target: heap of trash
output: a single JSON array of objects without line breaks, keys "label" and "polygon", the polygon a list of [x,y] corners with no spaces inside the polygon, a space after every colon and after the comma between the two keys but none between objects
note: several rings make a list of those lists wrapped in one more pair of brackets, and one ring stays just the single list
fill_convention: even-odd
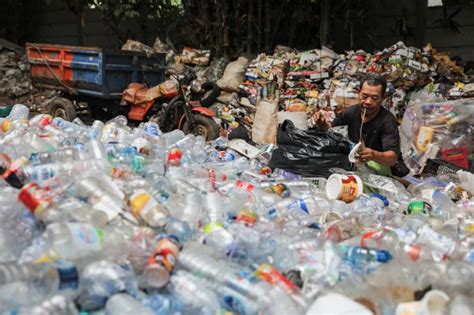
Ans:
[{"label": "heap of trash", "polygon": [[[406,186],[391,178],[355,171],[333,168],[329,177],[303,177],[281,169],[267,167],[272,145],[256,151],[249,160],[238,152],[242,149],[223,137],[207,143],[200,136],[186,135],[179,129],[163,134],[154,122],[146,122],[132,129],[123,115],[106,122],[96,120],[89,127],[77,119],[72,122],[42,114],[30,118],[27,106],[16,104],[6,118],[0,118],[0,312],[10,314],[206,314],[421,314],[472,314],[474,307],[474,198],[474,174],[464,170],[445,170],[435,175],[415,178]],[[422,107],[416,118],[426,122],[436,114],[445,115],[446,106]],[[440,144],[439,137],[434,136],[431,141],[414,141],[421,150]],[[466,114],[453,105],[456,114],[445,118],[448,122]],[[331,138],[342,146],[347,143],[343,138]],[[471,118],[459,119],[458,126]]]}]

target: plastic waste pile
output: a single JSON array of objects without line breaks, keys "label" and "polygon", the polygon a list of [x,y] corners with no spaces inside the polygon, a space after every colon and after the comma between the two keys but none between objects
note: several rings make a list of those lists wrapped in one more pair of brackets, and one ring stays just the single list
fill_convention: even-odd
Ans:
[{"label": "plastic waste pile", "polygon": [[277,46],[273,55],[262,54],[252,61],[246,73],[246,79],[240,87],[246,92],[241,94],[241,102],[256,105],[260,99],[276,100],[282,110],[290,112],[301,112],[310,114],[316,110],[325,110],[327,118],[331,120],[343,107],[358,104],[359,80],[368,73],[379,73],[385,76],[388,82],[386,106],[400,119],[403,115],[408,101],[412,92],[423,88],[432,95],[440,96],[444,99],[454,99],[473,96],[474,86],[467,75],[463,72],[463,68],[450,59],[447,54],[438,52],[429,45],[422,50],[405,46],[402,41],[380,51],[370,53],[362,50],[348,51],[342,54],[338,54],[326,47],[304,51],[298,51],[282,46]]},{"label": "plastic waste pile", "polygon": [[[303,178],[279,169],[271,170],[257,158],[250,160],[227,148],[226,138],[206,144],[202,138],[184,134],[179,130],[162,134],[156,124],[149,122],[130,129],[124,116],[119,116],[107,122],[96,121],[90,126],[41,114],[28,120],[28,108],[16,104],[8,117],[1,120],[0,145],[0,312],[11,314],[219,314],[225,312],[244,314],[472,314],[474,297],[474,223],[473,174],[467,172],[422,181],[405,188],[397,181],[381,176],[335,170],[329,178]],[[378,193],[363,193],[365,188],[376,189]]]},{"label": "plastic waste pile", "polygon": [[453,173],[459,170],[473,170],[474,134],[473,130],[474,120],[474,99],[464,99],[453,101],[444,101],[440,99],[433,99],[428,95],[420,93],[414,96],[404,115],[401,126],[401,137],[404,143],[403,150],[404,159],[414,174],[424,173],[430,175],[435,175],[443,173]]}]

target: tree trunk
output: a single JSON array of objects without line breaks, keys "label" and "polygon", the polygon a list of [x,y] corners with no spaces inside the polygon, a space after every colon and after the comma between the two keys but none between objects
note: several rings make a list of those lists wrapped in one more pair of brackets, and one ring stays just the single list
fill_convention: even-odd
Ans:
[{"label": "tree trunk", "polygon": [[85,15],[84,8],[80,9],[79,10],[77,16],[77,24],[78,40],[78,44],[79,46],[83,46],[85,43],[84,27],[85,25]]},{"label": "tree trunk", "polygon": [[271,42],[271,15],[272,13],[270,0],[264,0],[265,2],[265,30],[264,28],[265,36],[265,52],[269,52],[271,47],[270,48]]},{"label": "tree trunk", "polygon": [[328,43],[329,35],[329,28],[330,8],[330,4],[329,0],[321,0],[320,2],[321,6],[320,17],[320,38],[321,46],[325,45]]},{"label": "tree trunk", "polygon": [[263,0],[258,0],[258,13],[257,29],[258,31],[257,36],[258,34],[257,41],[257,52],[260,52],[262,47],[262,35],[263,23],[262,19],[263,5]]},{"label": "tree trunk", "polygon": [[423,47],[425,44],[425,38],[426,20],[428,1],[429,0],[417,0],[416,2],[415,0],[416,12],[416,18],[415,41],[415,45],[419,48]]},{"label": "tree trunk", "polygon": [[223,51],[224,57],[228,58],[229,54],[230,43],[229,38],[229,17],[228,19],[229,12],[228,7],[229,9],[228,1],[226,0],[222,0],[223,2],[222,7],[222,11],[223,31]]},{"label": "tree trunk", "polygon": [[248,2],[248,8],[247,27],[247,53],[251,53],[252,52],[253,42],[254,38],[253,40],[254,16],[254,1],[250,0]]},{"label": "tree trunk", "polygon": [[220,0],[216,0],[215,4],[215,19],[216,23],[215,32],[215,51],[216,57],[220,57],[222,53],[221,51],[222,45],[222,28],[221,30],[222,24],[221,5]]}]

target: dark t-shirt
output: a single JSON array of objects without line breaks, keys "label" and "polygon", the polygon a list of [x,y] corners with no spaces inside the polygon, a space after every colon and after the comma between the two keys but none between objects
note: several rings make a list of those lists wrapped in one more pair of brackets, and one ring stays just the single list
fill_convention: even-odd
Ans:
[{"label": "dark t-shirt", "polygon": [[[400,150],[400,140],[397,122],[394,116],[389,111],[382,107],[376,117],[370,121],[364,124],[362,134],[363,139],[366,147],[382,152],[391,150],[395,152],[399,158],[401,157]],[[359,142],[361,121],[360,106],[356,105],[345,108],[342,114],[333,121],[332,126],[337,126],[348,125],[348,135],[350,140],[356,143]]]}]

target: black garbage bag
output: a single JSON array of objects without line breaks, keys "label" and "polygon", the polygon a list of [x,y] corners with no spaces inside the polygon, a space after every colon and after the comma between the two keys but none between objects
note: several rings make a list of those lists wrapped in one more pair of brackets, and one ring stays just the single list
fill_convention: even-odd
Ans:
[{"label": "black garbage bag", "polygon": [[351,147],[350,141],[339,134],[332,132],[323,132],[312,130],[307,131],[296,128],[291,121],[285,120],[278,130],[277,139],[278,148],[273,153],[269,165],[272,168],[280,168],[291,172],[297,174],[309,177],[316,176],[329,177],[331,174],[328,169],[337,167],[347,170],[353,170],[353,165],[349,162],[348,157]]}]

